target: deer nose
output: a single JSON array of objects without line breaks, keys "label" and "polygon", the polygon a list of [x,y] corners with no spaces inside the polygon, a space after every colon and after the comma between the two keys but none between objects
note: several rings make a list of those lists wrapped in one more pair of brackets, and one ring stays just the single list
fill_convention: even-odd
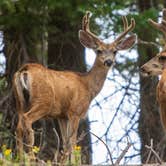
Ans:
[{"label": "deer nose", "polygon": [[110,67],[113,63],[113,61],[109,59],[105,61],[104,64],[106,66]]},{"label": "deer nose", "polygon": [[140,69],[140,72],[142,76],[146,77],[150,75],[150,71],[147,70],[146,67],[142,66]]}]

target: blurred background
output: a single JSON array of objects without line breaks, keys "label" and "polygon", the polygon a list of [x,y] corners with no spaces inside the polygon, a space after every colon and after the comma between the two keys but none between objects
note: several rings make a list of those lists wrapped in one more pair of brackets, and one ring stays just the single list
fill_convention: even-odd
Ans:
[{"label": "blurred background", "polygon": [[[135,18],[136,23],[136,27],[133,32],[137,34],[137,43],[133,48],[127,51],[118,52],[114,68],[109,72],[103,88],[100,94],[95,98],[91,104],[87,117],[81,121],[78,134],[79,144],[81,147],[81,156],[83,164],[110,164],[111,160],[108,151],[102,141],[106,143],[111,153],[111,159],[115,162],[129,142],[132,145],[121,162],[122,164],[141,163],[147,162],[151,163],[156,161],[155,155],[151,155],[148,159],[149,150],[145,148],[145,145],[150,145],[151,140],[153,140],[153,147],[163,161],[166,161],[166,148],[164,132],[161,126],[158,107],[156,100],[155,94],[158,77],[144,78],[139,74],[139,67],[153,57],[162,47],[165,41],[160,33],[148,24],[147,19],[151,18],[156,21],[160,21],[163,7],[166,7],[166,1],[161,0],[69,0],[1,0],[0,3],[0,147],[5,144],[14,151],[15,147],[15,129],[17,122],[17,115],[12,90],[12,81],[13,75],[18,69],[22,65],[29,62],[41,63],[49,68],[59,70],[69,70],[83,72],[89,71],[93,64],[95,57],[93,50],[85,49],[80,43],[78,37],[78,32],[81,27],[82,18],[87,10],[92,12],[92,15],[90,24],[91,30],[103,40],[107,42],[112,42],[123,30],[122,15],[126,15],[129,21],[131,17]],[[33,127],[35,130],[35,145],[40,146],[41,150],[38,155],[42,159],[47,160],[51,160],[57,146],[56,136],[54,129],[59,133],[58,126],[56,120],[50,119],[37,121]]]}]

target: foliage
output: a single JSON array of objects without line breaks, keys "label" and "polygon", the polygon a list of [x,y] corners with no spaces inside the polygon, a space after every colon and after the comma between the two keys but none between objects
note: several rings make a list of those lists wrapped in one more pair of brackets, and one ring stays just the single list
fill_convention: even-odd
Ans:
[{"label": "foliage", "polygon": [[[70,24],[76,26],[77,26],[78,19],[80,20],[80,16],[84,14],[86,10],[88,10],[92,11],[95,15],[98,13],[103,14],[103,7],[108,9],[107,5],[103,5],[103,1],[95,0],[92,1],[88,0],[85,4],[85,2],[70,0],[69,1],[47,0],[39,0],[41,1],[35,0],[3,0],[1,1],[0,2],[0,11],[1,15],[0,20],[0,30],[4,30],[12,28],[20,32],[20,31],[24,32],[25,28],[26,29],[28,33],[28,30],[33,31],[36,33],[41,32],[42,29],[45,28],[49,29],[50,25],[49,26],[49,22],[52,18],[48,15],[51,13],[55,13],[54,18],[56,20],[63,19],[63,21],[62,22],[66,20],[70,20]],[[69,18],[62,17],[64,16],[62,15],[57,15],[57,14],[60,10],[61,12],[65,11],[65,16]],[[56,29],[56,27],[54,27],[54,32]]]},{"label": "foliage", "polygon": [[1,78],[0,81],[0,91],[3,91],[6,87],[7,82],[6,81],[5,77],[3,78]]},{"label": "foliage", "polygon": [[[2,144],[1,150],[0,165],[12,165],[19,166],[20,164],[23,165],[27,166],[32,165],[40,165],[40,161],[36,156],[36,159],[38,159],[38,162],[35,162],[33,159],[31,162],[30,156],[28,156],[25,152],[23,156],[24,159],[22,160],[19,159],[19,156],[13,156],[12,151],[12,149],[8,148],[7,147],[5,143],[3,146]],[[79,146],[75,146],[73,154],[73,158],[72,163],[73,166],[77,166],[81,165],[81,147]],[[53,165],[58,163],[52,162],[48,160],[48,161],[44,163],[44,160],[43,163],[44,165],[49,166],[53,164]],[[39,151],[39,147],[35,146],[33,148],[33,152],[37,155]],[[71,165],[71,162],[68,161],[66,164],[67,165]]]}]

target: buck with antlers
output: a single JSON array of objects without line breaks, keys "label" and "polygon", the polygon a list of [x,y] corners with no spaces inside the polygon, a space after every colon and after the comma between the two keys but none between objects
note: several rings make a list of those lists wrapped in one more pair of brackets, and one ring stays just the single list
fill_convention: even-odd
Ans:
[{"label": "buck with antlers", "polygon": [[[161,120],[164,130],[166,130],[166,45],[165,43],[164,49],[153,58],[146,63],[141,67],[141,72],[143,76],[154,76],[161,75],[161,78],[158,83],[157,88],[157,99],[160,109],[160,116]],[[150,19],[149,20],[150,24],[154,27],[164,33],[164,37],[166,37],[166,9],[163,10],[163,15],[161,23],[157,23]]]},{"label": "buck with antlers", "polygon": [[76,139],[77,131],[80,119],[84,117],[86,114],[91,101],[98,94],[102,87],[107,75],[108,69],[114,65],[116,52],[120,50],[124,50],[130,48],[134,44],[136,39],[136,35],[132,35],[126,38],[124,37],[135,27],[135,23],[134,19],[131,19],[131,24],[129,25],[126,17],[123,17],[124,28],[124,32],[122,32],[116,40],[109,44],[107,44],[102,41],[90,31],[89,26],[90,19],[90,14],[88,11],[83,18],[82,25],[82,30],[79,31],[79,38],[81,43],[86,47],[90,48],[94,50],[96,54],[96,58],[95,62],[93,66],[89,72],[83,74],[70,71],[57,71],[48,69],[43,66],[39,64],[26,64],[17,71],[14,76],[13,84],[17,106],[17,109],[19,117],[18,123],[16,131],[17,139],[17,147],[21,153],[23,149],[23,139],[28,145],[28,151],[32,150],[31,148],[34,143],[34,136],[32,126],[33,123],[38,120],[45,117],[49,117],[56,118],[59,124],[62,137],[63,145],[64,150],[71,152],[73,147],[76,143]]}]

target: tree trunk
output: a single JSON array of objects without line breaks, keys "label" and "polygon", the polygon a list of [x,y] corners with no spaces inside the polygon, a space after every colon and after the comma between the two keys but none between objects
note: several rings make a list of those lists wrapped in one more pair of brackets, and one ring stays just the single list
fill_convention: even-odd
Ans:
[{"label": "tree trunk", "polygon": [[[159,114],[159,110],[158,105],[156,101],[156,88],[158,80],[158,78],[157,77],[149,78],[145,78],[140,75],[140,107],[139,128],[139,133],[141,144],[141,159],[142,163],[145,163],[147,159],[149,151],[145,148],[145,145],[150,145],[150,140],[153,139],[153,147],[159,154],[159,155],[163,161],[166,161],[166,146],[164,142],[166,141],[164,137],[164,132],[161,125]],[[156,55],[156,54],[159,50],[154,48],[154,46],[150,45],[143,45],[139,44],[138,47],[138,52],[139,56],[138,60],[139,66],[143,65],[143,64]],[[153,36],[151,31],[150,29],[145,27],[146,28],[140,28],[138,35],[140,39],[146,41],[150,41],[150,42],[155,40],[155,36]],[[138,5],[140,12],[141,13],[153,7],[153,1],[149,0],[143,1],[145,0],[138,0]],[[152,163],[156,161],[155,155],[151,155],[149,162]]]}]

